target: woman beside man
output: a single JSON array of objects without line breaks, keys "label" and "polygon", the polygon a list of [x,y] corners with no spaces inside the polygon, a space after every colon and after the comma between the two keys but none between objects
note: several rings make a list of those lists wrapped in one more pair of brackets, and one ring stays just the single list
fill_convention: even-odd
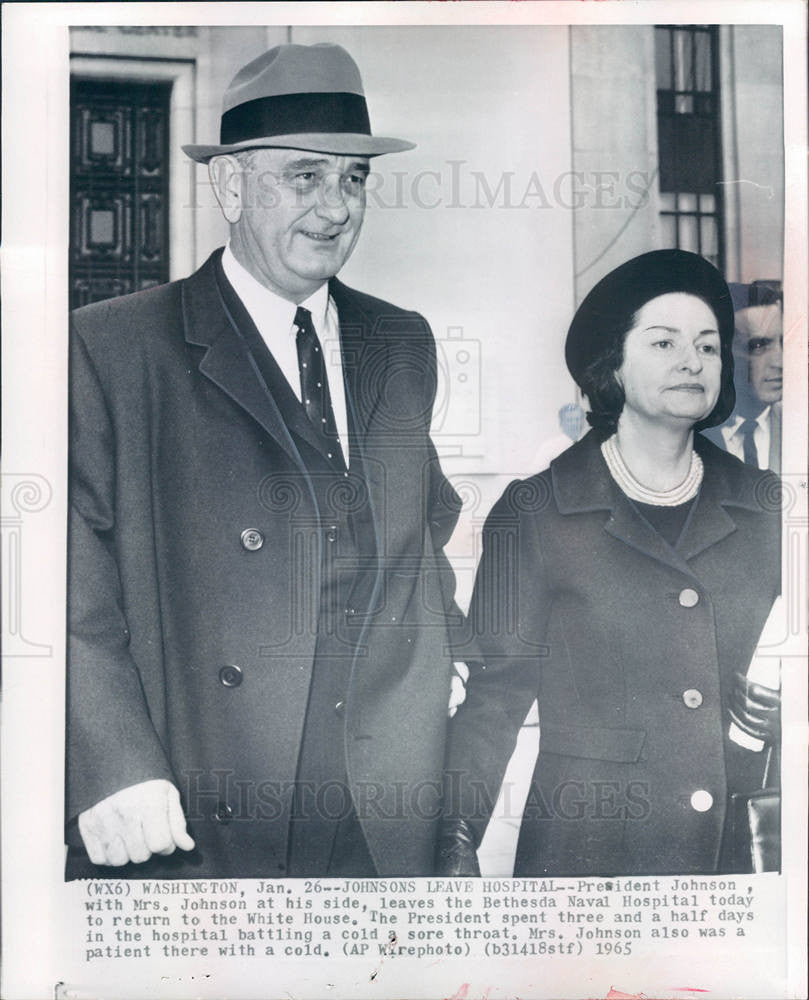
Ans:
[{"label": "woman beside man", "polygon": [[777,737],[778,697],[764,687],[745,685],[744,675],[780,586],[779,512],[770,500],[771,479],[723,452],[696,432],[724,421],[733,408],[733,311],[727,285],[717,270],[701,257],[675,249],[642,254],[604,277],[583,301],[569,329],[565,350],[569,370],[589,402],[591,431],[537,475],[510,485],[487,518],[469,625],[482,656],[471,667],[465,702],[451,721],[440,869],[444,874],[477,872],[476,853],[521,725],[534,698],[540,706],[540,751],[520,830],[514,875],[669,874],[732,871],[734,864],[727,819],[731,796],[761,788],[767,756],[731,740],[731,723],[772,743]]}]

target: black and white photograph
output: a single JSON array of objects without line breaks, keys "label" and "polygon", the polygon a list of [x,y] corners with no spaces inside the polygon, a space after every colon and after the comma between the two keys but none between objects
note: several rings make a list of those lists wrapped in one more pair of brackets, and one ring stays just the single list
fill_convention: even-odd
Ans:
[{"label": "black and white photograph", "polygon": [[805,990],[806,856],[807,409],[806,14],[801,3],[613,3],[594,4],[24,4],[4,6],[3,754],[4,996],[113,997],[665,997],[792,998]]}]

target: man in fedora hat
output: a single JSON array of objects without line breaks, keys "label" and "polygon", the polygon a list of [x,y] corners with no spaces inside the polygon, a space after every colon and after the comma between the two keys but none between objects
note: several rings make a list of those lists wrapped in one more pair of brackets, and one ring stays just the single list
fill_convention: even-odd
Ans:
[{"label": "man in fedora hat", "polygon": [[356,244],[363,218],[369,157],[411,148],[411,142],[372,136],[359,71],[347,52],[335,45],[281,45],[242,68],[225,93],[219,144],[184,147],[191,158],[209,164],[211,181],[230,230],[230,242],[187,279],[76,311],[72,329],[68,735],[68,876],[241,876],[426,874],[432,861],[451,670],[448,639],[458,612],[453,599],[454,580],[443,550],[457,519],[459,500],[441,472],[429,432],[436,377],[435,342],[423,317],[343,286],[335,277]]}]

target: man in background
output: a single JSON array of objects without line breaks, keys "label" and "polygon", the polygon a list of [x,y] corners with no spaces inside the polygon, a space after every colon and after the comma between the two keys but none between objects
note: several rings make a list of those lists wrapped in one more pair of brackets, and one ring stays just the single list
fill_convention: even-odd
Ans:
[{"label": "man in background", "polygon": [[776,281],[755,281],[749,287],[741,286],[747,294],[741,298],[747,302],[735,311],[734,357],[736,366],[735,381],[737,401],[733,414],[722,426],[705,432],[713,441],[748,464],[781,472],[782,385],[783,369],[783,311],[781,283]]}]

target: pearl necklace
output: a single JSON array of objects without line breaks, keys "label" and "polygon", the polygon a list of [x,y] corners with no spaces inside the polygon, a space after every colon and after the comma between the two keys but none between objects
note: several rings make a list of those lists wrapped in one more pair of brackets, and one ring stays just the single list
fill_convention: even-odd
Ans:
[{"label": "pearl necklace", "polygon": [[694,498],[698,493],[703,477],[703,464],[699,455],[692,450],[690,467],[687,476],[679,485],[668,491],[656,491],[646,487],[635,478],[627,466],[619,450],[614,435],[601,444],[601,451],[612,477],[623,493],[631,499],[642,503],[666,507],[678,506]]}]

